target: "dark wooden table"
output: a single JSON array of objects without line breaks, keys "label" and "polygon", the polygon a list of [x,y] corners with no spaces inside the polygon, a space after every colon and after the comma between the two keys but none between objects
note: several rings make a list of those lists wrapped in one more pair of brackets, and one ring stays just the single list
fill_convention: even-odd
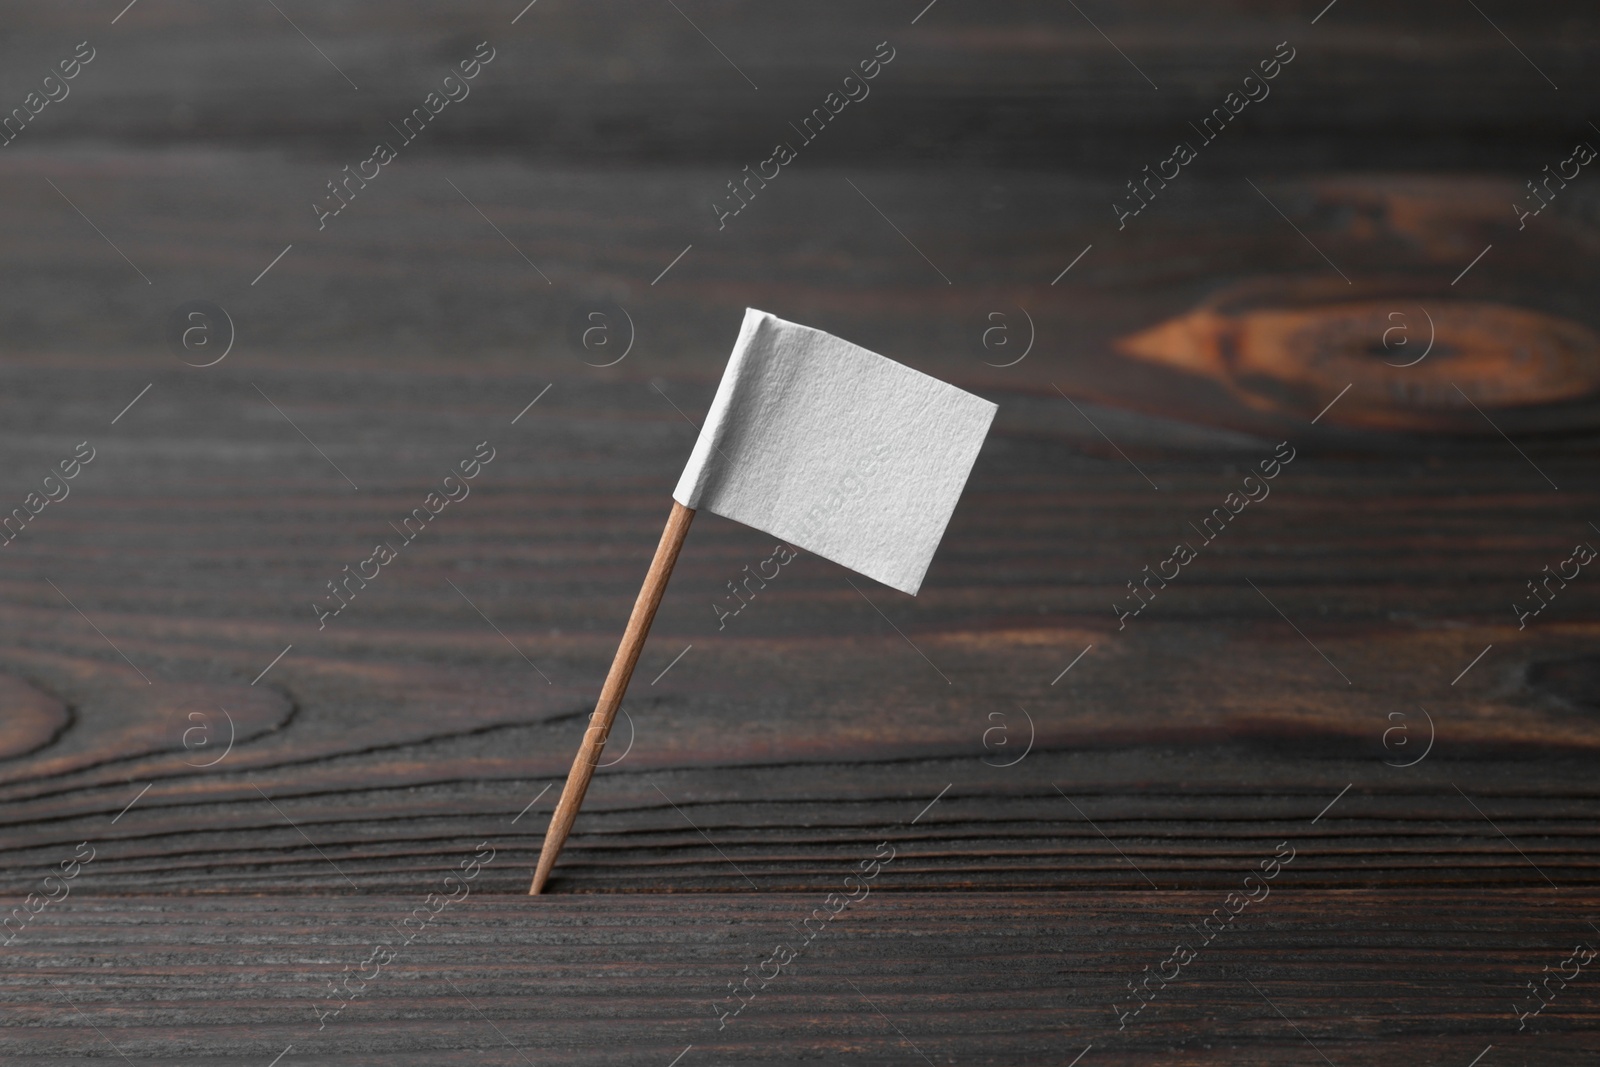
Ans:
[{"label": "dark wooden table", "polygon": [[[1521,229],[1511,204],[1586,137],[1597,20],[1579,3],[1520,10],[1253,4],[839,6],[780,12],[745,4],[268,5],[259,10],[154,0],[6,8],[7,106],[87,36],[96,56],[0,155],[1,510],[25,509],[0,559],[0,891],[0,1059],[9,1064],[919,1063],[1589,1065],[1600,1055],[1600,882],[1600,597],[1573,546],[1598,543],[1600,179],[1585,168]],[[715,607],[773,539],[707,514],[696,521],[590,797],[545,898],[524,896],[541,837],[745,305],[832,331],[997,401],[1001,411],[920,597],[907,598],[803,553],[719,629]],[[712,201],[885,38],[897,52],[861,100],[720,231]],[[460,100],[319,231],[310,203],[484,39],[496,55]],[[1296,57],[1230,127],[1120,229],[1111,204],[1285,38]],[[484,441],[494,456],[478,478],[321,628],[314,606]],[[1131,589],[1182,543],[1196,556],[1135,615]],[[220,306],[183,348],[171,324],[198,299]],[[1263,460],[1285,456],[1264,500],[1238,502]],[[44,476],[93,450],[68,483]]]}]

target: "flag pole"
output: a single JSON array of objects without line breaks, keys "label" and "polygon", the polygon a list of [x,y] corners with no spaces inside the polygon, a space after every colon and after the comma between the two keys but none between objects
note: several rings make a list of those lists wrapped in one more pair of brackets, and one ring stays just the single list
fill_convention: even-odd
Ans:
[{"label": "flag pole", "polygon": [[548,827],[529,892],[530,896],[541,893],[575,820],[669,580],[695,512],[674,500],[663,533],[581,744]]}]

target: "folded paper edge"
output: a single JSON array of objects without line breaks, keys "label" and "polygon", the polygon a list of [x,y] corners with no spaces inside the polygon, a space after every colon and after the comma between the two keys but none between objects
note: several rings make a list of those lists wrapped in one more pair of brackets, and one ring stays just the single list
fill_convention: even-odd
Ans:
[{"label": "folded paper edge", "polygon": [[685,507],[697,509],[712,475],[712,458],[716,456],[726,427],[726,416],[733,406],[738,387],[743,378],[743,363],[752,346],[753,339],[766,321],[777,319],[766,312],[747,307],[740,330],[712,403],[688,461],[673,492],[674,500]]}]

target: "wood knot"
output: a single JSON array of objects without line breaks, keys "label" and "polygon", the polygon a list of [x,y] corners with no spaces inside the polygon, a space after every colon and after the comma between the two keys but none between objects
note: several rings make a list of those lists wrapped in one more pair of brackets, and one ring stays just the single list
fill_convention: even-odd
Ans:
[{"label": "wood knot", "polygon": [[[1416,283],[1376,282],[1356,284],[1271,280],[1242,285],[1215,295],[1186,313],[1115,342],[1122,354],[1215,379],[1253,408],[1311,418],[1348,385],[1350,391],[1328,412],[1327,421],[1383,429],[1474,434],[1495,432],[1478,412],[1571,404],[1600,393],[1600,336],[1584,324],[1543,311],[1499,302],[1463,299]],[[1590,412],[1584,421],[1600,423],[1600,412]]]},{"label": "wood knot", "polygon": [[41,749],[65,729],[70,720],[68,709],[61,701],[21,679],[5,673],[0,673],[0,732],[0,760],[12,759]]}]

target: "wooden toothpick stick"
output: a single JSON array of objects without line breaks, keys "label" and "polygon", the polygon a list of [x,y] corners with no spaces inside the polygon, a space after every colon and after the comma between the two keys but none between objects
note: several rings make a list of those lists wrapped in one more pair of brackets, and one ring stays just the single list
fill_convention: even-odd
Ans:
[{"label": "wooden toothpick stick", "polygon": [[674,500],[663,534],[631,614],[622,639],[546,834],[529,895],[541,893],[578,813],[669,580],[695,512]]}]

